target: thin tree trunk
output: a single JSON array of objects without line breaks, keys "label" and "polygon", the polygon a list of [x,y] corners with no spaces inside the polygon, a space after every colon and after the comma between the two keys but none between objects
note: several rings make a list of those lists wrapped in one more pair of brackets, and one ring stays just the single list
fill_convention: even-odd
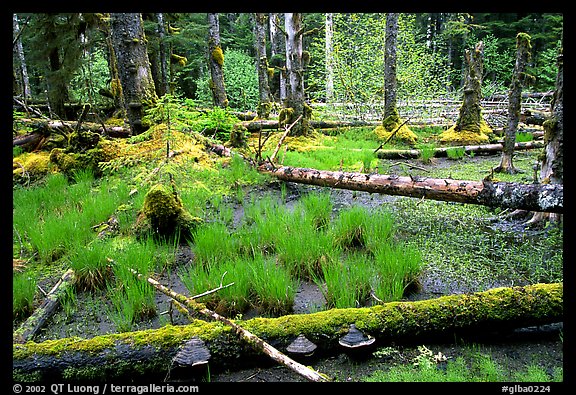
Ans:
[{"label": "thin tree trunk", "polygon": [[522,98],[522,83],[525,77],[524,74],[527,62],[530,58],[530,36],[525,33],[518,33],[516,38],[517,56],[508,97],[508,124],[505,133],[501,161],[499,165],[493,170],[496,172],[504,172],[514,174],[517,172],[513,164],[513,157],[516,134],[518,127],[520,115]]},{"label": "thin tree trunk", "polygon": [[228,101],[225,88],[223,69],[224,59],[224,54],[220,44],[220,37],[219,18],[217,13],[208,13],[208,23],[209,27],[208,32],[209,67],[211,75],[211,81],[210,86],[212,93],[213,101],[214,105],[225,109],[228,105]]},{"label": "thin tree trunk", "polygon": [[166,40],[166,35],[164,23],[164,13],[158,13],[157,16],[159,47],[160,79],[160,88],[158,94],[160,96],[170,92],[169,85],[169,81],[167,67],[167,52],[165,40]]},{"label": "thin tree trunk", "polygon": [[292,128],[292,134],[297,136],[307,134],[309,126],[308,123],[311,117],[311,108],[304,103],[304,73],[302,55],[303,48],[302,25],[302,13],[285,13],[285,20],[286,48],[286,69],[288,86],[287,87],[287,96],[283,113],[280,114],[280,121],[282,125],[288,125],[293,123],[298,117],[302,116],[301,120]]},{"label": "thin tree trunk", "polygon": [[255,13],[255,44],[257,57],[258,61],[257,65],[258,71],[259,95],[259,102],[257,111],[259,119],[268,119],[271,109],[271,96],[268,78],[268,66],[269,68],[266,52],[266,29],[267,15],[263,13]]},{"label": "thin tree trunk", "polygon": [[325,171],[313,169],[288,167],[273,168],[268,164],[264,164],[259,167],[259,171],[285,181],[327,187],[417,198],[475,204],[495,207],[559,213],[563,213],[563,184],[528,184],[484,181],[471,181],[447,179],[438,179],[425,177],[372,174],[335,171]]},{"label": "thin tree trunk", "polygon": [[31,91],[27,68],[24,51],[20,35],[20,31],[18,19],[16,12],[13,15],[13,33],[16,39],[14,47],[15,55],[14,59],[18,59],[18,69],[19,71],[17,80],[21,81],[21,91],[23,99],[27,100],[31,98]]},{"label": "thin tree trunk", "polygon": [[[279,27],[281,25],[280,16],[283,14],[274,13],[270,13],[269,16],[270,40],[271,58],[284,54],[285,50],[285,37]],[[286,99],[286,80],[285,61],[284,59],[283,64],[279,71],[278,88],[278,99],[283,104]]]},{"label": "thin tree trunk", "polygon": [[325,13],[325,59],[326,75],[326,103],[331,103],[334,99],[334,72],[333,65],[334,61],[333,50],[333,13]]},{"label": "thin tree trunk", "polygon": [[385,53],[385,66],[384,73],[385,77],[384,86],[385,92],[384,117],[385,119],[392,116],[398,117],[396,96],[397,88],[396,63],[396,52],[398,28],[398,13],[388,13],[386,17]]},{"label": "thin tree trunk", "polygon": [[[303,315],[290,315],[277,318],[256,318],[241,322],[243,327],[256,335],[265,339],[279,349],[284,349],[301,333],[313,341],[323,352],[340,353],[338,341],[350,324],[362,322],[359,328],[385,344],[420,341],[443,341],[456,335],[492,333],[496,335],[511,329],[562,322],[564,318],[562,283],[499,288],[474,293],[445,296],[430,300],[407,302],[393,302],[362,309],[334,309]],[[92,382],[104,382],[112,379],[165,377],[180,346],[194,336],[201,338],[210,350],[210,369],[213,374],[231,367],[257,366],[261,359],[254,349],[241,342],[229,327],[219,322],[208,323],[198,320],[191,325],[167,326],[157,329],[118,334],[109,334],[86,339],[66,338],[38,343],[13,344],[13,376],[32,381],[43,380],[55,381],[88,379]]]},{"label": "thin tree trunk", "polygon": [[455,130],[460,131],[464,130],[479,133],[482,119],[480,102],[482,98],[481,86],[483,73],[483,56],[484,44],[480,40],[471,54],[470,50],[465,50],[465,58],[467,66],[465,69],[465,82],[463,103],[460,109],[459,116],[457,120]]},{"label": "thin tree trunk", "polygon": [[114,47],[126,110],[126,113],[133,135],[137,135],[146,130],[147,126],[143,124],[142,119],[145,114],[146,109],[155,103],[157,99],[146,46],[146,39],[144,33],[141,14],[137,13],[111,13],[111,25],[112,39]]}]

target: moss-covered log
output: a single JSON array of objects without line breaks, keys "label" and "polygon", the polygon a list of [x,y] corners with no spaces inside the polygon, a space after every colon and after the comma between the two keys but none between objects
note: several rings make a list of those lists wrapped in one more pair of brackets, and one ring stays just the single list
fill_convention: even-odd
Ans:
[{"label": "moss-covered log", "polygon": [[[394,302],[363,308],[334,309],[310,314],[288,315],[277,318],[255,318],[240,322],[243,327],[282,351],[301,333],[318,345],[318,354],[339,352],[338,339],[346,333],[350,324],[354,323],[359,330],[376,338],[379,345],[424,339],[430,343],[437,336],[444,340],[460,334],[470,336],[475,333],[484,335],[488,332],[500,332],[517,328],[563,322],[563,283],[496,288],[482,292],[445,296],[435,299],[410,302]],[[210,352],[210,372],[214,373],[222,370],[251,364],[266,363],[267,358],[256,354],[253,348],[238,338],[232,328],[220,322],[206,322],[198,320],[189,325],[177,326],[168,325],[160,329],[99,336],[90,339],[70,338],[13,345],[13,378],[20,381],[34,381],[48,378],[52,381],[89,379],[102,381],[129,376],[134,380],[140,377],[163,379],[171,367],[172,359],[186,341],[195,336],[203,340]]]},{"label": "moss-covered log", "polygon": [[69,268],[62,276],[46,297],[43,303],[13,334],[13,341],[16,342],[23,343],[33,338],[57,309],[60,304],[60,300],[70,286],[71,287],[74,281],[75,275],[73,270]]},{"label": "moss-covered log", "polygon": [[334,171],[327,171],[305,168],[299,168],[283,166],[278,168],[272,167],[268,162],[259,167],[260,172],[271,175],[283,181],[366,192],[463,203],[541,212],[563,213],[563,184],[529,184],[506,182],[493,182],[487,179],[480,181],[428,178],[430,177],[388,175]]}]

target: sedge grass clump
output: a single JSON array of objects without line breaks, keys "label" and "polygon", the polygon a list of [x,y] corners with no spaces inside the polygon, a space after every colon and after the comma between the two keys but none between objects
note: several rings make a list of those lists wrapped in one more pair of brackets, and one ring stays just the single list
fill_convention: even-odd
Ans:
[{"label": "sedge grass clump", "polygon": [[252,288],[256,301],[252,303],[261,313],[266,315],[277,316],[289,313],[291,311],[298,286],[298,280],[294,279],[286,268],[276,263],[274,259],[265,258],[261,255],[255,258],[249,265],[252,270]]},{"label": "sedge grass clump", "polygon": [[236,257],[233,261],[229,261],[218,263],[214,262],[205,267],[201,265],[193,265],[182,269],[179,273],[179,277],[189,292],[191,296],[195,296],[223,285],[234,284],[215,292],[202,297],[198,301],[220,314],[227,315],[234,315],[244,312],[250,305],[251,285],[253,280],[252,273],[248,264],[247,258],[241,257]]},{"label": "sedge grass clump", "polygon": [[341,211],[338,216],[333,222],[330,230],[335,244],[345,250],[359,250],[366,249],[371,252],[380,245],[387,242],[393,231],[393,217],[388,211],[381,209],[371,211],[361,206],[356,205]]},{"label": "sedge grass clump", "polygon": [[236,241],[224,223],[215,222],[203,225],[197,228],[193,235],[193,240],[190,244],[198,262],[203,265],[208,265],[217,262],[224,262],[232,259],[238,255],[238,249]]},{"label": "sedge grass clump", "polygon": [[380,300],[384,302],[399,300],[404,296],[406,292],[418,287],[418,282],[417,277],[421,270],[423,262],[421,252],[415,247],[408,244],[395,244],[393,245],[388,243],[380,246],[376,251],[374,255],[373,266],[375,275],[372,279],[372,286],[375,296]]},{"label": "sedge grass clump", "polygon": [[435,151],[436,147],[434,143],[421,143],[416,146],[420,153],[419,158],[422,163],[428,164],[432,163],[433,157],[434,159]]},{"label": "sedge grass clump", "polygon": [[315,280],[322,290],[326,301],[326,305],[330,308],[347,308],[364,306],[370,294],[370,278],[373,276],[369,258],[364,254],[356,253],[352,253],[342,260],[331,264],[327,264],[322,267],[323,286],[318,276]]},{"label": "sedge grass clump", "polygon": [[323,266],[337,257],[341,251],[338,246],[334,247],[330,233],[324,232],[318,232],[311,221],[302,221],[302,217],[294,215],[288,218],[291,222],[285,234],[277,240],[277,254],[279,262],[287,268],[294,277],[302,279],[311,279],[316,275],[321,272]]},{"label": "sedge grass clump", "polygon": [[308,193],[299,200],[296,206],[300,208],[304,211],[306,217],[309,217],[313,224],[316,230],[323,230],[327,228],[331,218],[333,206],[329,193]]},{"label": "sedge grass clump", "polygon": [[109,258],[110,244],[104,241],[97,240],[86,246],[80,246],[73,250],[66,258],[69,262],[69,266],[75,271],[75,278],[74,283],[77,289],[81,291],[90,291],[104,288],[112,276],[112,272]]},{"label": "sedge grass clump", "polygon": [[34,304],[34,299],[37,287],[37,277],[24,271],[23,273],[15,273],[13,276],[12,291],[13,297],[12,301],[13,311],[13,319],[20,319],[26,317],[32,312]]},{"label": "sedge grass clump", "polygon": [[463,147],[450,147],[446,149],[446,154],[448,158],[454,160],[458,160],[463,158],[465,154],[465,148]]}]

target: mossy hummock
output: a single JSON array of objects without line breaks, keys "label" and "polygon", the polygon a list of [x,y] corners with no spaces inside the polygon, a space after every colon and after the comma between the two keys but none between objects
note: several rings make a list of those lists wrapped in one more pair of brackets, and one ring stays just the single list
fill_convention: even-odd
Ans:
[{"label": "mossy hummock", "polygon": [[202,222],[201,218],[194,217],[184,208],[181,200],[175,191],[162,184],[157,184],[150,189],[146,195],[142,209],[140,211],[135,228],[136,235],[140,237],[145,237],[151,234],[157,237],[170,237],[179,236],[188,239],[192,237],[192,233],[198,224]]}]

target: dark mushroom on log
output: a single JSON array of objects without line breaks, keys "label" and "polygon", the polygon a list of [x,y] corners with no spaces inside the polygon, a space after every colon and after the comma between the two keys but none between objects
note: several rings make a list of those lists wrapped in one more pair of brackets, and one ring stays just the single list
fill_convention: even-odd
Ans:
[{"label": "dark mushroom on log", "polygon": [[316,349],[317,349],[317,345],[313,343],[302,334],[301,334],[285,349],[288,353],[296,357],[311,357]]}]

